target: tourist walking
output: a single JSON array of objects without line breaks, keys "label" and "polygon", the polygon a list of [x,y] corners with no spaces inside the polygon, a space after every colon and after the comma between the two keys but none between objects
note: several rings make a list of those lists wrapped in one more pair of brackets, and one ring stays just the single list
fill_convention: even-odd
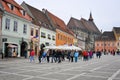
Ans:
[{"label": "tourist walking", "polygon": [[74,50],[72,50],[70,54],[71,60],[71,62],[73,62],[74,54]]},{"label": "tourist walking", "polygon": [[75,51],[74,55],[75,59],[75,63],[76,62],[78,61],[78,57],[79,55],[78,51]]},{"label": "tourist walking", "polygon": [[42,48],[39,52],[38,57],[39,63],[41,63],[42,53],[43,53],[43,49]]},{"label": "tourist walking", "polygon": [[30,53],[30,62],[34,61],[33,62],[35,61],[34,58],[35,53],[33,49],[32,49]]},{"label": "tourist walking", "polygon": [[46,55],[47,57],[47,61],[49,64],[50,59],[49,61],[50,54],[50,50],[48,50]]}]

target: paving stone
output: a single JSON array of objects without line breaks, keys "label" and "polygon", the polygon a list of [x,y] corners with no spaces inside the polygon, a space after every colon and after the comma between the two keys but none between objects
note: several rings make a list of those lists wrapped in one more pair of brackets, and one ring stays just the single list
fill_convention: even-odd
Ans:
[{"label": "paving stone", "polygon": [[108,78],[112,76],[112,73],[99,72],[94,72],[96,71],[89,73],[84,74],[87,75],[96,76],[100,77],[104,77]]},{"label": "paving stone", "polygon": [[17,73],[25,70],[13,69],[1,69],[0,71],[12,73]]},{"label": "paving stone", "polygon": [[41,77],[51,78],[53,79],[66,80],[68,78],[72,77],[74,75],[65,74],[53,73],[54,74],[49,74]]},{"label": "paving stone", "polygon": [[107,80],[107,78],[94,77],[82,76],[76,78],[74,79],[70,79],[73,80]]},{"label": "paving stone", "polygon": [[46,73],[44,72],[40,72],[32,71],[29,71],[20,73],[19,74],[32,76],[40,76]]},{"label": "paving stone", "polygon": [[16,75],[10,74],[8,75],[6,75],[0,76],[0,80],[21,80],[25,78],[27,77],[25,77]]}]

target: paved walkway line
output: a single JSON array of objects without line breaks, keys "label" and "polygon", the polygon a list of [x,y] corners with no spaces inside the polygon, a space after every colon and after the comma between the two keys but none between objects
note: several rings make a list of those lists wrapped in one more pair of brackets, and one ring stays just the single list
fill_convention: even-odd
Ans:
[{"label": "paved walkway line", "polygon": [[119,70],[115,72],[112,76],[107,79],[109,80],[113,80],[120,72],[120,68]]},{"label": "paved walkway line", "polygon": [[87,74],[85,73],[81,73],[81,74],[73,76],[73,77],[66,79],[67,80],[71,80],[76,78],[82,75]]},{"label": "paved walkway line", "polygon": [[30,77],[22,79],[23,80],[28,80],[33,78],[33,76]]}]

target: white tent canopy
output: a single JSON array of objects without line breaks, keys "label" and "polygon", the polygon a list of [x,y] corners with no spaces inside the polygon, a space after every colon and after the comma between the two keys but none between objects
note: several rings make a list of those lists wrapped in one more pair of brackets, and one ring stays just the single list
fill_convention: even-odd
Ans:
[{"label": "white tent canopy", "polygon": [[82,50],[82,49],[76,46],[72,45],[73,46],[65,45],[56,46],[52,45],[54,46],[47,46],[43,49],[55,49],[68,50]]},{"label": "white tent canopy", "polygon": [[10,44],[6,47],[15,48],[19,47],[18,46]]}]

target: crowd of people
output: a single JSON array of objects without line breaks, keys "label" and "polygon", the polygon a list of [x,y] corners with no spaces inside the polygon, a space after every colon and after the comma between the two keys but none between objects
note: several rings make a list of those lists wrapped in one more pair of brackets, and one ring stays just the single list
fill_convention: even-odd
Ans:
[{"label": "crowd of people", "polygon": [[[93,58],[94,56],[92,55],[96,55],[97,58],[101,58],[102,54],[102,52],[98,50],[99,51],[95,51],[97,52],[91,50],[91,51],[82,50],[84,51],[71,50],[50,50],[52,49],[47,50],[41,49],[38,55],[38,59],[39,63],[45,63],[43,62],[51,63],[49,62],[54,63],[61,63],[61,62],[66,60],[66,59],[70,62],[78,62],[78,59],[80,59],[84,61],[87,61]],[[30,53],[30,62],[34,61],[34,57],[35,53],[33,49]]]}]

